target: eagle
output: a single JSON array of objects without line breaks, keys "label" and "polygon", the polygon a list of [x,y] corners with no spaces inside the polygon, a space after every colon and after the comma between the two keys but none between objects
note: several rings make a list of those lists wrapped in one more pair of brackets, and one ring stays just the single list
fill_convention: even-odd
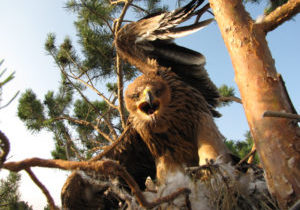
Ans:
[{"label": "eagle", "polygon": [[204,67],[205,63],[205,58],[202,54],[178,45],[173,42],[174,38],[182,37],[197,31],[209,24],[212,20],[197,21],[191,25],[178,27],[178,25],[194,16],[198,19],[205,9],[196,9],[202,4],[204,0],[193,0],[185,6],[170,12],[163,12],[150,15],[136,22],[124,25],[116,35],[115,44],[118,55],[141,71],[142,75],[135,79],[128,87],[125,93],[125,103],[129,113],[128,122],[137,133],[147,146],[155,160],[157,181],[163,183],[168,175],[186,167],[202,165],[214,160],[220,155],[225,155],[229,153],[223,138],[212,118],[220,114],[214,109],[218,104],[219,93],[216,87],[210,79]]}]

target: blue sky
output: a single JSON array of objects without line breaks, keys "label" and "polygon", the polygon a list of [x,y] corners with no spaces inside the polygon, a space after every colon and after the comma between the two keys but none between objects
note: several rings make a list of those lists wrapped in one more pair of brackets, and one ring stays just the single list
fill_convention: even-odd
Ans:
[{"label": "blue sky", "polygon": [[[31,87],[41,100],[48,90],[55,90],[59,84],[60,74],[53,61],[46,53],[44,49],[44,43],[48,32],[54,32],[57,36],[57,43],[60,43],[67,35],[76,43],[76,33],[73,23],[76,17],[64,9],[64,1],[58,0],[29,0],[25,1],[9,0],[1,0],[0,5],[0,26],[1,30],[0,43],[0,59],[6,59],[1,69],[7,68],[9,72],[15,71],[16,78],[8,85],[4,87],[2,96],[4,104],[18,89],[22,92]],[[291,20],[274,31],[268,34],[267,38],[278,72],[282,74],[295,107],[298,112],[300,111],[299,79],[300,75],[299,63],[300,59],[300,44],[299,40],[300,34],[300,15]],[[218,86],[225,84],[235,87],[238,95],[237,87],[234,82],[234,74],[230,58],[228,54],[216,23],[213,23],[206,28],[188,37],[179,39],[177,43],[200,52],[206,56],[207,62],[206,67],[212,79]],[[31,157],[51,158],[50,152],[54,147],[51,134],[44,131],[38,134],[27,131],[23,124],[17,117],[16,111],[17,101],[14,101],[10,106],[0,112],[0,128],[8,137],[11,141],[11,147],[10,160],[19,160]],[[237,103],[219,110],[224,116],[216,121],[224,136],[230,139],[242,139],[244,134],[248,129],[242,106]],[[66,173],[59,170],[39,169],[34,169],[37,175],[50,191],[59,205],[60,191],[66,177]],[[45,198],[39,190],[29,179],[26,174],[22,173],[22,183],[21,188],[22,198],[27,201],[37,209],[43,209],[46,203]],[[248,3],[247,8],[255,19],[263,11],[263,6]],[[6,175],[6,171],[1,171],[0,176]]]}]

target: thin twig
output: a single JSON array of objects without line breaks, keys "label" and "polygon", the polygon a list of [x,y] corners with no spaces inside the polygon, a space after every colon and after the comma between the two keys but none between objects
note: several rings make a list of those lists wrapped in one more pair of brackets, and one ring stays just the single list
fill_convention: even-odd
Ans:
[{"label": "thin twig", "polygon": [[[256,152],[253,152],[248,159],[247,163],[249,164],[253,164],[254,160],[254,155],[255,157]],[[254,143],[251,149],[250,154],[252,151],[256,151],[256,147]]]},{"label": "thin twig", "polygon": [[12,100],[13,102],[16,97],[17,97],[20,92],[21,91],[17,91],[17,93],[8,101],[10,102],[8,102],[4,105],[0,107],[0,109],[2,109],[6,107],[10,104],[11,104]]},{"label": "thin twig", "polygon": [[135,4],[131,3],[130,5],[133,7],[134,7],[139,10],[147,14],[148,16],[150,13],[148,11],[139,6]]},{"label": "thin twig", "polygon": [[242,100],[239,98],[235,96],[231,96],[225,97],[221,96],[219,99],[219,101],[224,102],[228,102],[232,101],[242,104]]},{"label": "thin twig", "polygon": [[[116,64],[118,80],[118,92],[119,108],[118,108],[120,115],[122,126],[124,128],[126,127],[125,112],[124,100],[123,95],[124,84],[123,83],[123,71],[121,61],[119,56],[117,53],[116,60]],[[129,6],[132,2],[132,0],[126,0],[125,3],[125,4],[119,17],[116,22],[114,30],[116,35],[118,31],[119,31],[124,18]],[[112,4],[117,2],[119,1],[114,1],[116,2],[111,2]]]},{"label": "thin twig", "polygon": [[128,1],[126,0],[116,0],[114,1],[110,0],[110,3],[113,5],[121,3],[125,3]]},{"label": "thin twig", "polygon": [[29,168],[25,169],[25,170],[33,181],[41,190],[47,199],[49,205],[51,210],[58,210],[60,209],[56,206],[54,201],[51,195],[47,189],[39,180],[35,175],[30,168]]},{"label": "thin twig", "polygon": [[291,19],[293,17],[298,13],[300,12],[300,0],[289,0],[288,2],[283,5],[277,8],[263,19],[262,22],[256,23],[259,25],[260,25],[265,32],[266,33],[275,29],[279,26],[286,21]]},{"label": "thin twig", "polygon": [[[117,18],[116,26],[115,30],[114,30],[116,34],[118,32],[120,28],[126,13],[129,7],[133,0],[123,0],[121,1],[114,1],[117,2],[125,2],[125,4],[121,13],[118,19]],[[115,2],[111,3],[114,4],[114,3]]]},{"label": "thin twig", "polygon": [[116,63],[117,67],[118,85],[118,96],[119,106],[118,108],[120,115],[122,126],[124,128],[126,127],[125,110],[124,102],[123,91],[124,87],[123,76],[123,70],[120,57],[118,54],[116,59],[117,61]]},{"label": "thin twig", "polygon": [[97,126],[92,123],[87,121],[74,118],[73,118],[69,116],[63,115],[65,116],[60,116],[53,119],[56,120],[67,120],[71,122],[73,122],[77,124],[83,125],[94,128],[94,129],[108,141],[110,142],[114,142],[108,135],[100,130]]},{"label": "thin twig", "polygon": [[10,150],[10,144],[9,140],[4,133],[0,130],[0,135],[1,145],[1,149],[2,151],[0,155],[0,167],[1,169],[2,165],[6,160],[8,154]]},{"label": "thin twig", "polygon": [[208,3],[200,9],[194,12],[194,14],[197,14],[197,16],[194,23],[198,23],[198,22],[203,14],[210,8],[210,4]]},{"label": "thin twig", "polygon": [[257,147],[253,146],[250,152],[242,159],[241,159],[237,165],[240,165],[245,162],[251,157],[255,155],[256,152],[256,148]]},{"label": "thin twig", "polygon": [[266,111],[263,113],[263,117],[274,117],[285,118],[292,119],[296,120],[300,122],[300,115],[283,112],[275,111]]},{"label": "thin twig", "polygon": [[116,147],[121,142],[128,131],[130,127],[128,126],[127,126],[122,133],[118,138],[117,140],[116,140],[110,145],[105,148],[103,152],[102,152],[98,155],[90,159],[89,161],[95,161],[100,160],[104,157]]},{"label": "thin twig", "polygon": [[111,26],[107,20],[107,19],[103,17],[92,9],[92,8],[85,4],[86,3],[82,0],[81,1],[82,5],[86,8],[92,13],[106,23],[107,27],[109,28],[112,33],[113,33],[113,30]]},{"label": "thin twig", "polygon": [[173,200],[179,196],[183,194],[189,194],[190,190],[186,188],[182,188],[169,195],[159,198],[151,202],[148,202],[142,192],[138,185],[132,177],[126,170],[125,168],[120,165],[115,161],[110,160],[100,161],[84,161],[80,162],[72,161],[46,159],[34,158],[26,159],[22,161],[16,162],[8,162],[3,164],[4,168],[11,171],[17,172],[21,170],[25,170],[31,167],[40,167],[57,168],[65,170],[75,170],[90,171],[94,171],[98,173],[102,173],[103,175],[110,176],[112,175],[119,176],[124,179],[130,188],[132,192],[136,197],[140,205],[146,208],[152,208],[166,202]]}]

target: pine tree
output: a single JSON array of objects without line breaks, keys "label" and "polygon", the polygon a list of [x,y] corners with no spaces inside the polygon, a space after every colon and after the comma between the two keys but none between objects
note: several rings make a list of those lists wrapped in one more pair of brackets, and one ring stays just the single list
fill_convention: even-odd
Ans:
[{"label": "pine tree", "polygon": [[[145,15],[168,8],[158,0],[144,1],[126,1],[126,3],[114,4],[107,0],[70,0],[65,7],[78,15],[78,19],[75,23],[77,30],[81,52],[76,51],[71,41],[68,37],[58,46],[55,42],[55,34],[49,34],[45,44],[45,49],[53,59],[61,73],[61,83],[58,92],[50,91],[46,94],[42,103],[31,90],[27,90],[19,100],[18,115],[30,130],[38,132],[43,129],[53,132],[56,149],[52,152],[53,158],[70,159],[87,159],[102,150],[104,146],[116,140],[126,125],[127,112],[124,107],[123,92],[125,83],[132,80],[138,73],[135,68],[121,61],[115,51],[113,41],[116,33],[122,25],[128,21],[124,17],[124,13],[129,10],[134,13]],[[218,4],[223,0],[211,0],[210,2],[215,14],[225,41],[233,58],[233,62],[236,66],[241,65],[238,69],[245,74],[239,74],[237,81],[240,88],[242,98],[251,129],[256,144],[266,144],[266,138],[262,135],[266,129],[262,126],[254,127],[261,124],[255,119],[261,119],[261,112],[258,118],[250,118],[260,111],[252,110],[247,103],[252,100],[257,102],[257,98],[248,98],[242,80],[254,75],[249,73],[247,66],[255,67],[246,62],[236,62],[249,58],[242,53],[234,54],[231,48],[240,49],[246,49],[247,44],[255,38],[260,38],[252,45],[253,50],[257,43],[262,43],[257,47],[263,47],[252,55],[257,55],[273,69],[271,74],[279,84],[271,86],[264,86],[273,93],[272,97],[279,99],[277,106],[282,107],[279,101],[287,101],[286,94],[280,94],[283,88],[276,74],[267,45],[264,39],[265,34],[276,26],[268,24],[248,28],[253,22],[245,12],[239,1],[229,3]],[[241,31],[232,29],[237,26],[247,30],[243,35],[250,36],[246,39],[241,39],[245,44],[239,47],[231,45],[230,36]],[[287,202],[281,196],[271,178],[268,179],[274,195],[281,203],[282,207],[287,207]],[[232,143],[232,147],[238,148],[237,154],[242,155],[249,150],[251,143],[247,141],[239,147],[237,143]],[[258,147],[262,163],[269,169],[274,166],[265,154],[262,147]],[[225,86],[219,89],[226,92],[225,97],[232,97],[227,102],[232,100],[234,93],[232,89]],[[270,9],[266,9],[266,14],[270,13],[277,5],[281,5],[285,1],[270,1]],[[90,90],[97,94],[101,101],[90,100],[86,90]],[[233,21],[227,23],[221,22],[230,20],[238,14],[244,14],[239,16],[240,22]],[[289,194],[289,205],[298,197]],[[228,14],[228,18],[222,17],[221,8]],[[291,131],[288,136],[292,139],[296,135]],[[106,88],[99,86],[99,82],[106,83]],[[265,71],[256,69],[258,75]],[[229,24],[233,24],[232,28],[227,29]],[[231,13],[226,10],[232,6]],[[254,37],[251,30],[258,34]],[[270,119],[268,126],[273,124]],[[272,130],[271,126],[265,127]],[[285,185],[281,182],[278,186]],[[236,34],[236,38],[242,34]],[[280,95],[285,97],[281,100]],[[299,187],[294,190],[300,191]],[[298,161],[298,156],[294,155]],[[290,111],[291,107],[286,109]],[[268,174],[272,173],[268,170]]]},{"label": "pine tree", "polygon": [[21,178],[21,175],[18,174],[11,171],[6,179],[1,179],[0,182],[0,209],[3,210],[16,210],[14,209],[23,210],[32,210],[32,207],[27,204],[29,203],[22,201],[20,201],[20,194],[18,189]]}]

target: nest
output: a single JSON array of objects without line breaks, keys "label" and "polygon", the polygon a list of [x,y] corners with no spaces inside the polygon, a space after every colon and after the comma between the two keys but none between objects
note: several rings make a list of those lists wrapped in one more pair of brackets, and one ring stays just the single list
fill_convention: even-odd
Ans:
[{"label": "nest", "polygon": [[[146,189],[141,193],[142,199],[137,199],[138,192],[132,193],[126,184],[122,181],[113,176],[105,176],[89,172],[76,171],[69,177],[62,190],[62,199],[63,209],[87,209],[91,210],[102,209],[130,209],[134,210],[143,209],[188,209],[207,210],[211,209],[230,210],[275,209],[279,209],[276,203],[269,194],[262,169],[254,165],[245,164],[232,166],[234,165],[217,162],[198,167],[188,168],[184,171],[180,170],[171,172],[163,185],[157,185],[149,176],[145,182]],[[140,201],[144,199],[144,203]]]}]

